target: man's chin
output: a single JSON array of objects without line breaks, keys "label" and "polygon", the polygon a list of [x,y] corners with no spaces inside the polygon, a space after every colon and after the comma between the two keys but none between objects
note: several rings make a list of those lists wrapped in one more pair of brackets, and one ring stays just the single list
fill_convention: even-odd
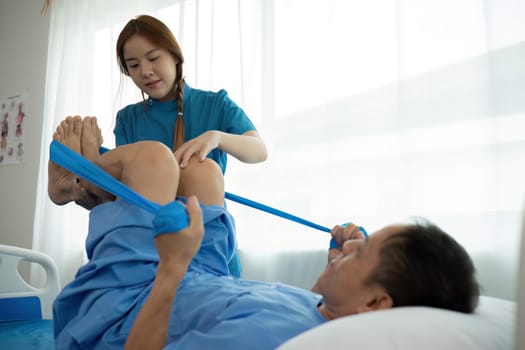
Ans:
[{"label": "man's chin", "polygon": [[326,271],[326,269],[321,272],[321,273],[314,284],[314,285],[311,289],[311,291],[318,294],[322,294],[322,287],[321,287],[323,283],[323,276],[325,275]]}]

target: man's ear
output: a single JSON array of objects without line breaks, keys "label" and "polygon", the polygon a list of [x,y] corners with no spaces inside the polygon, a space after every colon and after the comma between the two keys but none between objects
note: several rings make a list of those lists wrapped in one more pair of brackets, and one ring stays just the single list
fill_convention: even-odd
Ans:
[{"label": "man's ear", "polygon": [[371,311],[375,311],[384,309],[388,309],[393,307],[393,301],[389,294],[383,291],[375,293],[371,295],[367,302],[363,304],[357,308],[357,312],[359,313]]}]

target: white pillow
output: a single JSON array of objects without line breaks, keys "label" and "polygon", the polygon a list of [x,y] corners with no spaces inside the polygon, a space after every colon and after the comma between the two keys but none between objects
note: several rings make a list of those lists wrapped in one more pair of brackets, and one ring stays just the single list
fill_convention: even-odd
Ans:
[{"label": "white pillow", "polygon": [[406,307],[366,313],[342,318],[326,323],[301,334],[291,339],[280,346],[277,350],[312,350],[316,349],[329,350],[389,349],[464,350],[492,350],[496,349],[507,350],[514,350],[514,332],[516,303],[509,301],[492,297],[482,296],[478,307],[474,314],[466,314],[439,309],[423,307]]}]

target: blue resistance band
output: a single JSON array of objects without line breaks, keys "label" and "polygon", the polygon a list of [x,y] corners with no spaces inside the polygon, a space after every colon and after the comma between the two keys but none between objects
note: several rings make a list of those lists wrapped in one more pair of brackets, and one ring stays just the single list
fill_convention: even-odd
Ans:
[{"label": "blue resistance band", "polygon": [[[260,203],[256,202],[240,196],[226,192],[225,193],[225,198],[238,203],[260,210],[280,217],[318,230],[330,233],[331,231],[329,228],[322,226],[296,216]],[[337,248],[337,244],[333,238],[330,241],[330,249]],[[368,235],[366,231],[363,227],[359,227],[360,230],[366,238]],[[344,226],[350,224],[350,222],[341,225]]]},{"label": "blue resistance band", "polygon": [[295,222],[301,224],[311,227],[318,230],[330,233],[331,231],[330,229],[293,215],[271,207],[239,196],[225,191],[225,198],[238,203],[260,210]]},{"label": "blue resistance band", "polygon": [[[225,198],[238,203],[260,210],[280,217],[318,230],[330,233],[331,231],[329,228],[322,226],[296,216],[260,203],[256,202],[240,196],[227,192],[225,192]],[[330,241],[330,249],[337,248],[337,244],[333,238]],[[366,231],[363,227],[359,227],[360,231],[364,234],[365,237],[369,237]],[[342,225],[343,226],[350,224],[350,222]]]},{"label": "blue resistance band", "polygon": [[[183,205],[177,201],[172,202],[164,206],[146,199],[132,189],[116,179],[95,164],[69,148],[56,141],[52,141],[50,145],[50,160],[105,190],[156,215],[153,221],[153,234],[155,236],[161,233],[172,232],[177,232],[183,229],[189,225],[189,220],[185,209]],[[105,152],[106,148],[100,151]]]},{"label": "blue resistance band", "polygon": [[[96,165],[64,145],[56,141],[52,141],[50,147],[50,160],[101,188],[146,210],[155,214],[158,214],[161,208],[165,208],[165,215],[158,215],[159,217],[171,215],[173,210],[180,210],[177,208],[167,208],[144,198],[136,192],[113,177]],[[266,212],[280,217],[321,231],[331,233],[330,229],[299,217],[271,207],[225,191],[225,198],[232,201]],[[336,248],[335,240],[331,239],[330,244],[330,248]],[[359,227],[362,233],[367,237],[367,233],[364,228]],[[101,147],[100,152],[104,154],[108,149]],[[186,214],[186,219],[186,223],[188,219]]]}]

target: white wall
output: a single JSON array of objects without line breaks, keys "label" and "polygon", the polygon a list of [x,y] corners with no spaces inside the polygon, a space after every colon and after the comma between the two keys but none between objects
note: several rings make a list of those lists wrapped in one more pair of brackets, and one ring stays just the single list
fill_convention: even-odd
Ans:
[{"label": "white wall", "polygon": [[43,1],[37,0],[0,0],[0,99],[23,93],[27,94],[28,99],[25,120],[24,118],[25,146],[23,163],[0,166],[0,244],[8,244],[28,248],[32,248],[34,213],[41,140],[42,116],[44,101],[45,79],[47,50],[49,27],[49,16],[41,16],[40,12]]}]

